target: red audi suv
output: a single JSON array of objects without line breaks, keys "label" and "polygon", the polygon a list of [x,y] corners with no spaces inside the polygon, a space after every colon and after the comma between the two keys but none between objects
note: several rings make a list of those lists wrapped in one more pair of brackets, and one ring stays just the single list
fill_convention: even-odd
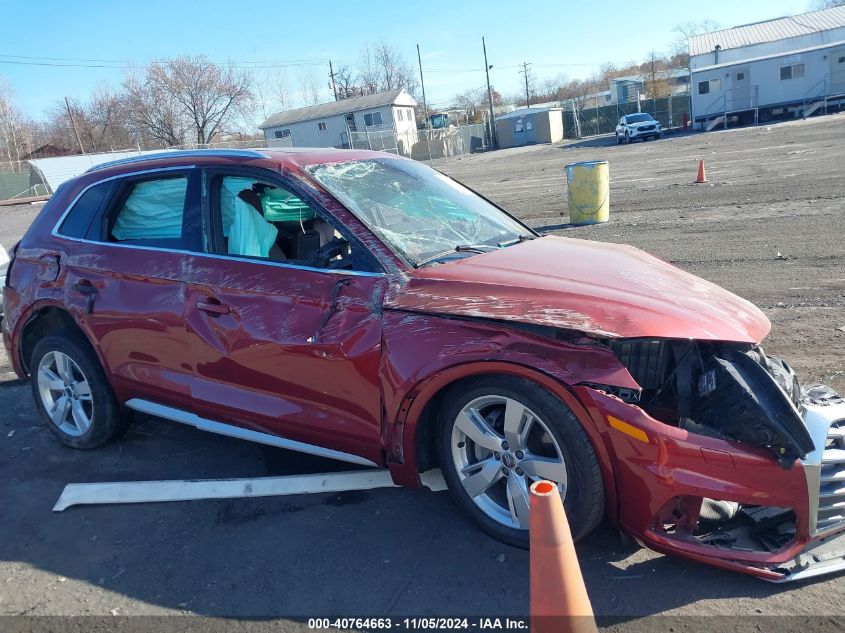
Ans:
[{"label": "red audi suv", "polygon": [[67,446],[89,450],[121,436],[137,411],[208,431],[366,465],[389,468],[397,484],[420,486],[420,472],[439,467],[457,503],[490,535],[516,545],[528,545],[528,486],[535,479],[557,482],[575,537],[586,535],[604,518],[650,548],[773,580],[794,579],[845,569],[845,401],[824,386],[803,388],[786,362],[767,356],[759,346],[771,324],[753,304],[633,247],[539,235],[495,205],[448,177],[418,162],[382,153],[342,149],[167,152],[101,165],[59,187],[12,253],[5,284],[4,341],[18,376],[28,379],[46,426]]}]

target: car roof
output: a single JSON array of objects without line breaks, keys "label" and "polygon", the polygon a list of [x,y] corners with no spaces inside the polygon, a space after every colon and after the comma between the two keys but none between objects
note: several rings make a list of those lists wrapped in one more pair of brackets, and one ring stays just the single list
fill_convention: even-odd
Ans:
[{"label": "car roof", "polygon": [[274,148],[230,149],[222,148],[155,152],[139,155],[99,164],[87,169],[86,174],[105,170],[129,172],[148,167],[165,167],[197,162],[208,165],[223,164],[261,162],[266,166],[268,162],[280,167],[299,168],[313,164],[389,157],[402,159],[402,157],[375,151],[331,148]]}]

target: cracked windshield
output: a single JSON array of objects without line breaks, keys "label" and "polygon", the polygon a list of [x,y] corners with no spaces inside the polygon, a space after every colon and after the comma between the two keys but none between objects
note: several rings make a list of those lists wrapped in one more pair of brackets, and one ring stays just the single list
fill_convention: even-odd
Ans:
[{"label": "cracked windshield", "polygon": [[432,169],[413,161],[389,158],[320,164],[305,168],[309,174],[348,208],[398,254],[415,267],[495,249],[534,237],[530,230],[465,187]]}]

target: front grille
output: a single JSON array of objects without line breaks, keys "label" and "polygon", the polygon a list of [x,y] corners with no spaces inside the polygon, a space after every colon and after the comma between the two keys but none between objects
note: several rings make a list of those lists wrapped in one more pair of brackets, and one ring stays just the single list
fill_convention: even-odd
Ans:
[{"label": "front grille", "polygon": [[829,428],[822,457],[820,476],[819,501],[816,530],[824,530],[837,525],[845,520],[845,420],[840,420],[833,423]]},{"label": "front grille", "polygon": [[655,129],[655,127],[654,125],[651,125],[647,126],[642,126],[637,129],[640,131],[650,131]]}]

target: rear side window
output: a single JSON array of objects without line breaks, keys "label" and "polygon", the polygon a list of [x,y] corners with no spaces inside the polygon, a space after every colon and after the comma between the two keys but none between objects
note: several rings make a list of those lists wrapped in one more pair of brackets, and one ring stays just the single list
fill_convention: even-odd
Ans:
[{"label": "rear side window", "polygon": [[92,223],[98,214],[113,188],[113,182],[109,181],[92,186],[83,193],[72,207],[59,228],[59,233],[64,236],[75,238],[85,238]]},{"label": "rear side window", "polygon": [[175,177],[142,181],[133,184],[116,211],[112,216],[110,236],[112,241],[125,242],[146,241],[151,240],[157,242],[181,242],[188,183],[187,176]]}]

